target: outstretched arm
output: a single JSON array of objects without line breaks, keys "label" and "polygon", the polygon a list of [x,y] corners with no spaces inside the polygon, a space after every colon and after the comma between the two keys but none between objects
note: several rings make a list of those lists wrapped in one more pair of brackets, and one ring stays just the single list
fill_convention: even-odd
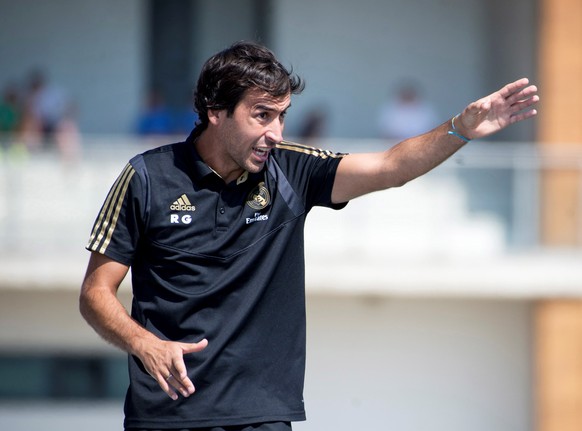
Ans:
[{"label": "outstretched arm", "polygon": [[426,173],[446,160],[462,147],[468,140],[482,138],[496,133],[512,124],[535,116],[537,112],[534,108],[538,101],[537,88],[529,83],[527,77],[506,85],[495,92],[470,104],[457,116],[425,134],[405,140],[384,152],[361,154],[351,154],[344,157],[339,164],[332,193],[332,202],[337,203],[344,202],[371,192],[404,185],[405,183]]},{"label": "outstretched arm", "polygon": [[99,253],[92,253],[85,278],[82,286],[80,298],[80,311],[89,324],[106,340],[140,359],[151,376],[157,380],[161,388],[173,399],[177,399],[176,390],[186,397],[194,393],[194,386],[188,376],[182,355],[202,351],[206,346],[208,341],[204,340],[197,343],[184,343],[161,340],[152,333],[148,331],[131,318],[123,306],[117,298],[117,291],[129,268]]}]

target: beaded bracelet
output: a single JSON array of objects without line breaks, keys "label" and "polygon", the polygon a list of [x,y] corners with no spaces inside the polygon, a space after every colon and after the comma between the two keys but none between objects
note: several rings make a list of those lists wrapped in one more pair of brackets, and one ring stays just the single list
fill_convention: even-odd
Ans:
[{"label": "beaded bracelet", "polygon": [[461,114],[456,114],[451,120],[451,124],[452,130],[448,131],[447,133],[450,135],[456,136],[457,137],[464,141],[466,143],[470,142],[472,140],[462,135],[456,131],[456,128],[454,123],[455,119]]}]

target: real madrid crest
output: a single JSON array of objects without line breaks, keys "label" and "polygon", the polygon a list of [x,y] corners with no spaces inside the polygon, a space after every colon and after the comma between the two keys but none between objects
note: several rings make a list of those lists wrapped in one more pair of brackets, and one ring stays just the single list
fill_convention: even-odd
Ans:
[{"label": "real madrid crest", "polygon": [[266,208],[270,203],[270,195],[268,190],[265,186],[265,182],[260,182],[249,194],[246,202],[248,206],[255,210],[260,210]]}]

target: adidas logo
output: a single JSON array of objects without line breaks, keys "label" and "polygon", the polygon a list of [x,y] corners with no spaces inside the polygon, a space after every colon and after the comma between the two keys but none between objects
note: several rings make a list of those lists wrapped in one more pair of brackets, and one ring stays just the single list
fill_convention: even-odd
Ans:
[{"label": "adidas logo", "polygon": [[181,196],[174,202],[170,205],[170,209],[174,211],[196,211],[196,206],[192,205],[188,198],[184,193],[182,196]]}]

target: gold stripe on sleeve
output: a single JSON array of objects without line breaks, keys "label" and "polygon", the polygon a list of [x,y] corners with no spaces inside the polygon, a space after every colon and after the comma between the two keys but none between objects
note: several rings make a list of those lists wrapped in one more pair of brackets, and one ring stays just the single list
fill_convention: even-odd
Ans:
[{"label": "gold stripe on sleeve", "polygon": [[[108,194],[97,220],[89,240],[88,248],[96,252],[102,239],[107,234],[110,239],[112,232],[115,227],[115,223],[111,224],[111,218],[115,208],[117,208],[116,214],[118,215],[122,204],[130,181],[135,172],[133,166],[127,164],[122,172],[118,177]],[[100,252],[104,251],[106,247],[102,247]],[[117,218],[114,219],[116,224]]]},{"label": "gold stripe on sleeve", "polygon": [[289,150],[306,154],[322,158],[322,159],[331,158],[342,158],[345,154],[333,152],[333,151],[321,149],[300,144],[288,141],[282,141],[275,146],[279,149]]},{"label": "gold stripe on sleeve", "polygon": [[111,238],[115,229],[124,199],[126,193],[129,186],[130,181],[135,172],[136,171],[132,168],[128,175],[127,179],[124,183],[122,191],[120,195],[121,198],[117,198],[117,203],[115,207],[114,215],[105,240],[99,252],[104,253],[111,240]]}]

